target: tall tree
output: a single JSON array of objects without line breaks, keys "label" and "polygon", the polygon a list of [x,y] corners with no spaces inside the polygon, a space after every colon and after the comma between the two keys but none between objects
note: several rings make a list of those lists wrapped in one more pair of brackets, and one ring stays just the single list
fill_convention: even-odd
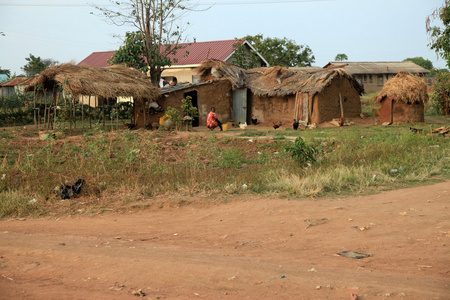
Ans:
[{"label": "tall tree", "polygon": [[341,54],[337,54],[335,58],[335,61],[339,61],[340,62],[348,60],[348,56],[346,54],[342,53]]},{"label": "tall tree", "polygon": [[262,34],[259,34],[254,36],[249,35],[244,38],[267,60],[270,65],[275,66],[275,65],[280,66],[292,67],[297,66],[301,67],[304,66],[310,66],[315,61],[315,57],[312,54],[312,50],[306,45],[298,45],[292,40],[285,38],[264,38]]},{"label": "tall tree", "polygon": [[28,58],[25,58],[26,62],[27,60],[28,62],[22,69],[26,74],[26,76],[30,77],[41,72],[50,66],[57,64],[59,62],[52,59],[43,59],[43,60],[39,57],[40,56],[36,57],[34,55],[30,54]]},{"label": "tall tree", "polygon": [[[429,35],[430,43],[427,45],[432,49],[442,58],[446,61],[447,67],[450,67],[450,0],[445,0],[443,5],[439,8],[435,9],[433,13],[426,19],[426,31]],[[439,26],[433,23],[435,21],[441,21],[443,25]]]},{"label": "tall tree", "polygon": [[[186,12],[193,9],[193,6],[187,6],[188,0],[109,0],[114,8],[94,6],[100,11],[102,16],[117,26],[128,25],[134,26],[137,30],[135,33],[129,33],[127,39],[134,38],[134,41],[141,41],[142,45],[142,49],[136,49],[144,51],[142,53],[153,83],[158,83],[165,66],[170,66],[172,62],[169,56],[177,53],[184,29],[177,22]],[[124,46],[128,46],[126,40]]]},{"label": "tall tree", "polygon": [[431,61],[422,57],[415,57],[413,58],[409,58],[402,60],[405,61],[410,61],[426,69],[431,71],[433,69],[433,65]]}]

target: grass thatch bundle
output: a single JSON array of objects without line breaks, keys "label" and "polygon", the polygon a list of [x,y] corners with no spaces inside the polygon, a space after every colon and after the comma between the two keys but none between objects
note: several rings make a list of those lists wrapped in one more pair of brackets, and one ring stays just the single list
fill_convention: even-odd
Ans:
[{"label": "grass thatch bundle", "polygon": [[390,98],[397,101],[409,104],[414,103],[427,103],[429,99],[428,97],[427,88],[426,84],[422,78],[415,76],[408,72],[404,71],[400,71],[396,76],[386,82],[382,90],[375,96],[374,101],[377,102],[381,102],[386,98]]},{"label": "grass thatch bundle", "polygon": [[202,81],[213,79],[217,75],[220,77],[224,77],[231,82],[233,88],[243,88],[245,85],[247,75],[246,74],[246,70],[237,66],[228,63],[223,61],[212,59],[204,60],[199,67],[197,67],[195,71],[200,75]]},{"label": "grass thatch bundle", "polygon": [[107,98],[114,98],[120,96],[131,96],[137,99],[155,99],[159,98],[159,91],[146,77],[143,73],[134,69],[119,65],[115,65],[107,68],[101,68],[89,66],[81,66],[68,63],[50,67],[43,71],[32,84],[25,87],[25,92],[37,90],[43,90],[52,91],[58,87],[75,98],[82,95],[91,96],[97,96]]}]

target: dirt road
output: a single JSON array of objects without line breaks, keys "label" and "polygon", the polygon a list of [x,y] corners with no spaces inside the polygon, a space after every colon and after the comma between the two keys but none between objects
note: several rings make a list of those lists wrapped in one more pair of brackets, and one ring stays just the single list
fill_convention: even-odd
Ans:
[{"label": "dirt road", "polygon": [[[231,199],[220,198],[210,205],[183,205],[177,208],[150,209],[123,213],[112,213],[89,217],[74,216],[53,219],[0,220],[0,299],[136,299],[137,292],[145,299],[349,299],[353,292],[361,299],[450,299],[450,181],[427,186],[386,192],[374,195],[337,199],[283,199],[254,196],[243,196]],[[371,257],[356,259],[335,254],[345,250],[369,253]]]}]

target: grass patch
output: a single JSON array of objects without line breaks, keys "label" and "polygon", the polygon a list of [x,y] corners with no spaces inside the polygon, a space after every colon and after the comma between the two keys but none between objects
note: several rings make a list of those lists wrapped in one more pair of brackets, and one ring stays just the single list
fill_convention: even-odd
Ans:
[{"label": "grass patch", "polygon": [[[369,193],[378,190],[407,186],[449,178],[450,164],[450,139],[440,136],[411,133],[409,124],[401,126],[354,126],[342,128],[322,128],[300,131],[287,130],[274,132],[273,139],[267,138],[242,139],[240,132],[237,137],[210,135],[193,135],[181,140],[171,132],[128,131],[108,132],[100,130],[71,139],[41,140],[0,139],[0,218],[11,217],[48,215],[56,212],[63,213],[120,211],[123,206],[144,203],[146,207],[159,207],[155,199],[160,195],[180,194],[185,195],[197,195],[257,193],[271,195],[287,195],[297,197],[313,197]],[[85,180],[80,198],[62,201],[54,189],[61,184],[73,184],[79,177]],[[301,137],[305,144],[293,152],[315,148],[314,160],[308,160],[309,164],[299,163],[286,149],[296,144],[285,136]],[[414,127],[427,128],[431,125],[413,124]],[[263,133],[254,131],[255,137]]]}]

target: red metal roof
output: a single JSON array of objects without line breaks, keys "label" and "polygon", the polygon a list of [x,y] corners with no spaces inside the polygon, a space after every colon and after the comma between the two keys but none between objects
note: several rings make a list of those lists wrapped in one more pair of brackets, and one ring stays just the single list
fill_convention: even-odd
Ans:
[{"label": "red metal roof", "polygon": [[[175,56],[171,56],[172,62],[174,58],[178,61],[171,65],[182,65],[199,64],[203,61],[207,59],[225,60],[227,58],[232,54],[234,50],[233,45],[238,41],[234,40],[229,40],[215,41],[205,42],[189,43],[177,44],[182,48],[178,50]],[[185,54],[188,52],[188,55]]]},{"label": "red metal roof", "polygon": [[94,52],[80,62],[78,65],[83,66],[106,67],[110,66],[110,65],[107,61],[112,57],[115,52],[116,51],[106,51],[102,52]]},{"label": "red metal roof", "polygon": [[[178,44],[182,48],[177,51],[176,55],[170,57],[172,61],[176,58],[177,62],[172,62],[172,65],[181,65],[200,64],[203,60],[210,59],[224,60],[232,54],[234,50],[233,45],[238,41],[234,40],[212,41],[208,42],[184,43]],[[106,51],[104,52],[94,52],[79,63],[78,65],[83,65],[99,67],[108,67],[109,65],[107,61],[112,57],[115,51]],[[185,55],[187,51],[189,54]]]},{"label": "red metal roof", "polygon": [[0,86],[6,87],[7,86],[13,87],[19,85],[24,85],[28,78],[22,75],[20,75],[12,79],[0,84]]}]

